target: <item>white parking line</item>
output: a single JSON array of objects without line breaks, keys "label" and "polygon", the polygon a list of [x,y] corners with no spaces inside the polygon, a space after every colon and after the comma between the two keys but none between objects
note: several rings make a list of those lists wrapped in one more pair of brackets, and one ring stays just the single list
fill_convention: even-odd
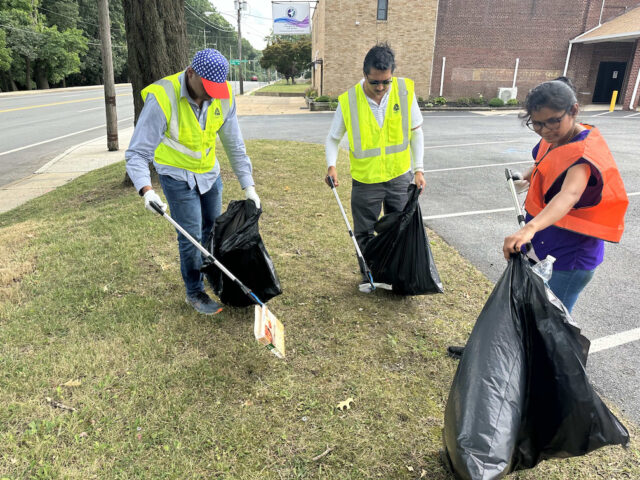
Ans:
[{"label": "white parking line", "polygon": [[103,107],[105,106],[98,106],[100,107],[96,107],[87,109],[79,110],[78,113],[82,113],[84,112],[96,110],[105,108]]},{"label": "white parking line", "polygon": [[622,345],[639,340],[640,340],[640,328],[634,329],[607,336],[596,339],[591,342],[591,346],[589,352],[590,354]]},{"label": "white parking line", "polygon": [[484,145],[498,144],[509,143],[514,143],[523,142],[520,140],[504,140],[506,141],[483,142],[474,143],[460,144],[447,144],[443,145],[425,146],[424,148],[425,150],[430,149],[446,148],[457,147],[471,146]]},{"label": "white parking line", "polygon": [[607,115],[613,112],[605,111],[607,112],[603,112],[598,114],[592,115],[587,116],[589,117],[596,117],[604,115]]},{"label": "white parking line", "polygon": [[520,164],[531,164],[533,160],[529,160],[523,161],[501,163],[487,164],[470,166],[458,167],[454,167],[439,169],[435,169],[425,170],[424,173],[429,173],[451,171],[468,169],[485,168],[490,167],[511,165]]},{"label": "white parking line", "polygon": [[477,215],[500,212],[513,211],[516,209],[513,206],[508,208],[504,208],[487,210],[483,210],[460,212],[448,214],[435,215],[425,216],[422,217],[423,221],[434,219],[447,218],[464,216]]},{"label": "white parking line", "polygon": [[640,116],[640,112],[632,114],[628,115],[626,115],[622,118],[629,118],[633,117]]}]

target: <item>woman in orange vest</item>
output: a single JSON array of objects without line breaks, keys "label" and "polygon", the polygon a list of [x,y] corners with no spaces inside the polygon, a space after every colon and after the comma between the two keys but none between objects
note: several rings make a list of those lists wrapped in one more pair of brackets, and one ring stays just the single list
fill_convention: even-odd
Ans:
[{"label": "woman in orange vest", "polygon": [[526,125],[541,136],[541,141],[533,148],[534,166],[524,174],[521,186],[529,184],[525,205],[527,225],[504,239],[503,250],[505,259],[531,241],[538,258],[543,259],[550,254],[556,258],[548,285],[570,312],[580,293],[592,278],[596,267],[602,262],[604,254],[604,241],[619,243],[624,227],[624,218],[628,200],[621,177],[608,146],[596,127],[576,122],[579,107],[573,87],[565,76],[543,83],[529,92],[525,102],[526,113],[521,118],[526,119]]}]

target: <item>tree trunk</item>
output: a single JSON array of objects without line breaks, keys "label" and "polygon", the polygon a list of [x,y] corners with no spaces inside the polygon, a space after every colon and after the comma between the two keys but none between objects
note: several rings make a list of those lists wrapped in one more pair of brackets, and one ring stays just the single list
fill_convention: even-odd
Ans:
[{"label": "tree trunk", "polygon": [[[186,30],[186,24],[184,16],[184,0],[123,0],[123,5],[128,52],[128,73],[132,85],[134,104],[134,124],[136,123],[143,106],[143,102],[140,94],[141,90],[150,84],[166,76],[184,70],[189,63]],[[131,179],[125,174],[124,185],[132,185]],[[150,167],[152,178],[157,174],[151,163]]]},{"label": "tree trunk", "polygon": [[46,76],[46,71],[41,62],[36,61],[34,66],[34,70],[36,82],[37,89],[49,89],[50,87],[48,81],[47,74]]},{"label": "tree trunk", "polygon": [[146,86],[163,77],[183,70],[189,65],[186,26],[184,15],[184,0],[123,0],[126,33],[128,49],[128,72],[131,79],[134,101],[134,123],[137,122],[143,104],[140,92]]},{"label": "tree trunk", "polygon": [[26,64],[25,71],[26,69],[25,78],[25,83],[26,89],[27,91],[31,90],[31,63],[29,58],[25,56],[25,66]]}]

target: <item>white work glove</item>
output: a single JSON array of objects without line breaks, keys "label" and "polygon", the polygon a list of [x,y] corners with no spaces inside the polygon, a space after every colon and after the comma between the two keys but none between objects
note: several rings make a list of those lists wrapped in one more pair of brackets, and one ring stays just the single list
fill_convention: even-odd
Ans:
[{"label": "white work glove", "polygon": [[249,186],[245,188],[245,198],[248,200],[252,200],[256,206],[256,208],[260,209],[261,203],[260,205],[260,200],[257,194],[254,186]]},{"label": "white work glove", "polygon": [[163,212],[166,212],[167,206],[162,200],[155,192],[153,189],[152,189],[145,192],[143,196],[145,203],[145,208],[154,213],[157,213],[149,203],[153,202],[157,203],[161,208]]},{"label": "white work glove", "polygon": [[[522,179],[522,172],[512,172],[512,176],[516,193],[521,194],[527,192],[529,188],[530,184],[528,180]],[[510,192],[510,188],[507,180],[507,188]]]}]

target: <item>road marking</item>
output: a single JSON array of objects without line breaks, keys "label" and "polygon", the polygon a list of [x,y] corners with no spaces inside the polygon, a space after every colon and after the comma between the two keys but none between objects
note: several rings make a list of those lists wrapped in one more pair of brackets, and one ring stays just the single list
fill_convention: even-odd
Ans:
[{"label": "road marking", "polygon": [[425,146],[424,148],[425,150],[430,149],[446,148],[457,147],[471,146],[484,145],[501,144],[508,143],[513,143],[524,142],[521,140],[504,140],[506,141],[482,142],[462,144],[449,144],[443,145]]},{"label": "road marking", "polygon": [[100,107],[96,107],[87,109],[79,110],[78,113],[82,113],[84,112],[96,110],[105,108],[102,106],[98,106]]},{"label": "road marking", "polygon": [[634,329],[603,337],[593,340],[589,352],[590,354],[605,350],[629,343],[640,340],[640,328]]},{"label": "road marking", "polygon": [[622,118],[629,118],[633,117],[638,116],[640,115],[640,112],[632,114],[628,115],[626,115]]},{"label": "road marking", "polygon": [[[71,100],[39,105],[35,105],[2,110],[0,112],[1,113],[39,108],[74,103],[97,100],[104,99],[104,95],[99,97],[94,97],[83,99]],[[131,95],[123,93],[124,94],[118,94],[115,96],[120,96]]]},{"label": "road marking", "polygon": [[[465,216],[480,215],[484,214],[510,211],[514,211],[516,209],[513,207],[506,208],[492,209],[486,210],[468,211],[444,214],[425,216],[422,217],[423,221],[435,219],[449,218],[456,217]],[[626,195],[629,196],[633,196],[640,195],[640,192],[633,192]]]},{"label": "road marking", "polygon": [[478,215],[490,213],[504,212],[509,211],[513,211],[516,209],[513,207],[504,208],[487,210],[470,211],[447,214],[424,216],[422,217],[423,221],[434,219],[448,218],[455,217],[463,216]]},{"label": "road marking", "polygon": [[452,167],[448,168],[436,169],[425,170],[424,173],[429,173],[451,171],[469,169],[484,168],[500,166],[519,164],[531,164],[533,160],[528,160],[526,161],[519,161],[515,162],[499,163],[479,165],[459,167]]},{"label": "road marking", "polygon": [[[61,136],[32,144],[21,147],[4,152],[0,152],[0,156],[12,153],[55,141],[79,134],[105,127],[106,123],[105,124],[74,132]],[[131,116],[117,121],[119,123],[135,118]]]},{"label": "road marking", "polygon": [[607,112],[598,113],[600,114],[591,115],[588,117],[596,117],[604,115],[607,115],[613,112],[605,111]]}]

